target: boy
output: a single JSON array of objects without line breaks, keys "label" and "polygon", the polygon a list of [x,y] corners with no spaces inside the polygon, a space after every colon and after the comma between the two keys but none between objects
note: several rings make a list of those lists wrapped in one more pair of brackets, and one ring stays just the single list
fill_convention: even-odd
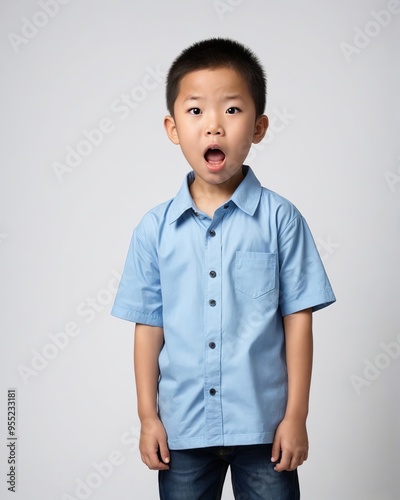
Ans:
[{"label": "boy", "polygon": [[220,498],[227,469],[230,465],[235,499],[300,499],[297,469],[307,458],[308,444],[306,427],[312,359],[312,312],[333,303],[335,298],[306,222],[290,202],[261,186],[251,169],[243,164],[252,143],[260,143],[267,131],[268,119],[265,115],[266,78],[259,61],[249,49],[230,39],[209,39],[195,44],[183,51],[173,63],[168,73],[166,94],[169,113],[164,122],[168,136],[174,144],[179,144],[192,170],[186,177],[176,197],[156,207],[146,214],[134,232],[112,314],[135,323],[134,358],[139,417],[141,421],[140,451],[143,462],[151,469],[158,470],[161,500],[208,500]]}]

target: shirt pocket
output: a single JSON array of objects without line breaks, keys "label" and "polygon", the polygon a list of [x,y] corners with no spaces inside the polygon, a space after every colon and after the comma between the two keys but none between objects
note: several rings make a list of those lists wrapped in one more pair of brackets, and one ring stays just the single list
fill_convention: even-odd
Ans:
[{"label": "shirt pocket", "polygon": [[236,290],[245,294],[254,299],[259,297],[275,289],[276,285],[276,263],[277,257],[275,253],[236,251],[236,255],[234,273],[235,273],[234,280]]}]

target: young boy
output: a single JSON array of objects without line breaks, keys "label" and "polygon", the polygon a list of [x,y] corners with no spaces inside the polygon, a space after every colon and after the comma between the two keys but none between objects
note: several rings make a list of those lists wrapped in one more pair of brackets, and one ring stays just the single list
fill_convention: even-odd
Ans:
[{"label": "young boy", "polygon": [[267,131],[268,119],[265,115],[266,78],[259,61],[251,51],[235,41],[220,38],[201,41],[184,50],[173,63],[168,74],[166,94],[169,114],[163,122],[168,136],[174,144],[179,144],[191,169],[176,197],[154,208],[146,214],[134,232],[112,314],[135,323],[134,359],[139,415],[141,422],[140,452],[143,461],[150,469],[159,470],[160,499],[165,500],[207,500],[220,499],[226,471],[230,465],[235,498],[241,500],[300,499],[297,469],[308,456],[308,441],[306,427],[312,359],[312,313],[334,302],[335,298],[306,222],[296,208],[284,198],[261,186],[251,169],[243,164],[252,143],[260,143]]}]

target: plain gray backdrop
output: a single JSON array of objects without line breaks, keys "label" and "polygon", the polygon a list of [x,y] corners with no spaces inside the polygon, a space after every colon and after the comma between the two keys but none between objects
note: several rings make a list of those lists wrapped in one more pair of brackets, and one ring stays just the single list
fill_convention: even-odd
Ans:
[{"label": "plain gray backdrop", "polygon": [[[315,356],[309,421],[310,458],[299,470],[304,500],[395,500],[399,498],[400,251],[400,87],[400,2],[396,0],[304,1],[213,0],[138,2],[123,0],[24,0],[0,1],[1,102],[0,241],[1,296],[1,383],[0,400],[1,472],[0,497],[27,500],[133,500],[157,499],[157,475],[142,464],[138,450],[139,421],[137,417],[132,362],[133,325],[109,316],[133,228],[147,209],[175,195],[188,168],[178,147],[169,142],[163,129],[165,72],[178,53],[193,42],[212,36],[232,37],[254,49],[269,75],[267,112],[272,124],[268,137],[250,152],[248,161],[264,185],[290,199],[308,220],[338,300],[336,304],[314,315]],[[17,390],[17,492],[8,492],[7,391],[10,387]],[[223,500],[234,498],[227,478]]]}]

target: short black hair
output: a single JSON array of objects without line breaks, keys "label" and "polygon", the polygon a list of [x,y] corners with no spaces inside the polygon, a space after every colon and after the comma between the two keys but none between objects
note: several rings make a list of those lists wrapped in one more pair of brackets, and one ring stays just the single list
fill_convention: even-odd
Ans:
[{"label": "short black hair", "polygon": [[204,69],[213,69],[221,67],[227,67],[235,70],[243,77],[247,84],[255,105],[256,115],[257,118],[264,113],[266,102],[266,76],[264,70],[257,57],[250,49],[238,42],[227,38],[210,38],[193,44],[181,52],[181,54],[175,59],[170,68],[167,76],[166,93],[166,102],[169,113],[174,117],[174,106],[179,90],[179,86],[182,79],[185,75],[193,71]]}]

